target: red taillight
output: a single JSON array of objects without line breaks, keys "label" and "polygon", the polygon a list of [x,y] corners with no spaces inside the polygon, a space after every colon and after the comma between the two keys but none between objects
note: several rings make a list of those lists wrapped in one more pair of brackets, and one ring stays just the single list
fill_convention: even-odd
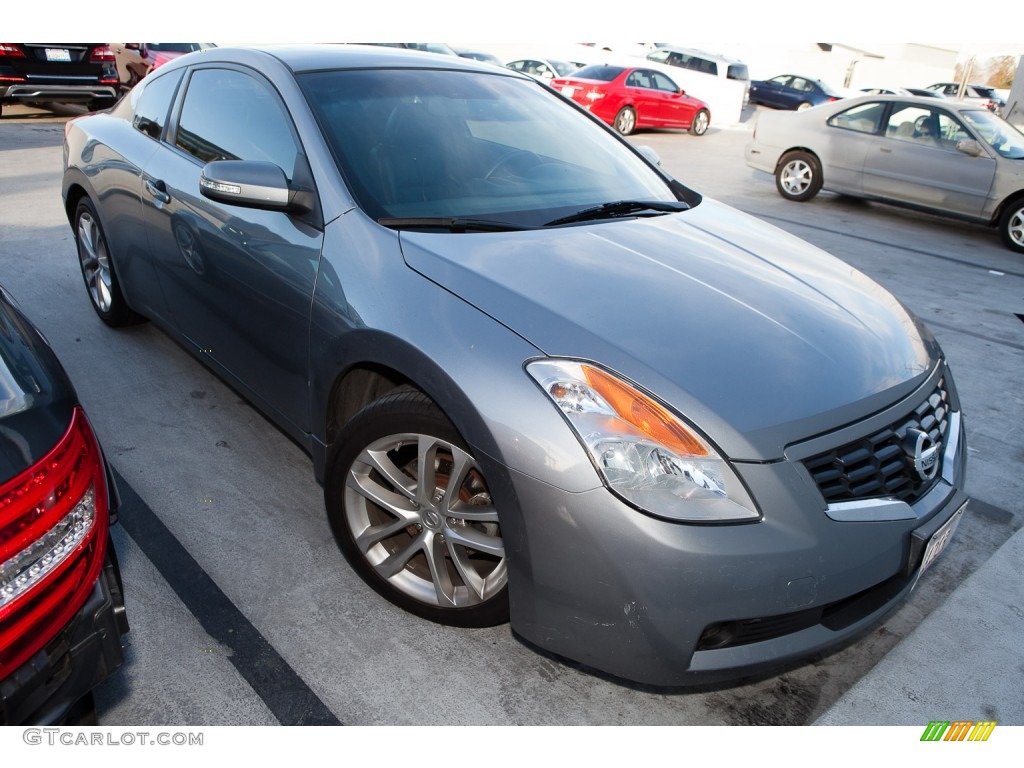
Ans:
[{"label": "red taillight", "polygon": [[25,58],[25,53],[17,44],[11,43],[0,43],[0,55],[15,58]]},{"label": "red taillight", "polygon": [[97,579],[104,561],[108,527],[107,486],[99,445],[80,406],[75,408],[70,426],[55,448],[34,466],[0,486],[0,680],[49,642],[85,603]]},{"label": "red taillight", "polygon": [[104,45],[95,47],[89,59],[94,62],[114,62],[115,58],[113,53],[109,46]]}]

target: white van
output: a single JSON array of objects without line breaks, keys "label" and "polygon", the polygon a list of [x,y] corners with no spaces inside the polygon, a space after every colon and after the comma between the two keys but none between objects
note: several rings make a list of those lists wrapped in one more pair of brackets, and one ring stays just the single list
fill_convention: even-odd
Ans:
[{"label": "white van", "polygon": [[748,67],[741,61],[724,56],[688,48],[660,44],[657,49],[647,54],[646,59],[672,68],[671,75],[687,92],[708,103],[711,109],[713,122],[721,125],[739,122],[743,107],[746,102],[750,81]]}]

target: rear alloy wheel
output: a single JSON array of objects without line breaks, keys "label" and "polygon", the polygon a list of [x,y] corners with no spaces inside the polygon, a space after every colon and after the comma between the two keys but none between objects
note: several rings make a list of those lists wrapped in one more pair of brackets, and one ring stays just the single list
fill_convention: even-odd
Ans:
[{"label": "rear alloy wheel", "polygon": [[498,516],[483,472],[452,425],[432,401],[419,391],[404,389],[391,393],[361,410],[342,431],[325,490],[329,521],[339,547],[355,570],[374,590],[405,610],[438,623],[468,627],[492,626],[508,621],[507,568]]},{"label": "rear alloy wheel", "polygon": [[82,198],[76,209],[74,230],[82,274],[92,305],[97,314],[106,324],[115,327],[136,323],[144,319],[129,308],[121,291],[110,255],[103,229],[93,206],[89,198]]},{"label": "rear alloy wheel", "polygon": [[796,151],[783,156],[776,173],[776,185],[779,192],[786,199],[801,202],[809,200],[817,194],[822,187],[823,181],[820,163],[814,155],[800,151]]},{"label": "rear alloy wheel", "polygon": [[797,106],[797,111],[804,111],[811,108],[813,105],[808,102],[802,102]]},{"label": "rear alloy wheel", "polygon": [[690,127],[689,131],[692,135],[701,136],[705,134],[710,124],[710,116],[707,110],[701,109],[696,114]]},{"label": "rear alloy wheel", "polygon": [[632,134],[636,126],[636,111],[631,107],[622,107],[613,120],[613,128],[622,135],[628,135]]},{"label": "rear alloy wheel", "polygon": [[1019,198],[1007,206],[1000,218],[999,229],[1002,240],[1007,247],[1017,252],[1024,252],[1024,198]]}]

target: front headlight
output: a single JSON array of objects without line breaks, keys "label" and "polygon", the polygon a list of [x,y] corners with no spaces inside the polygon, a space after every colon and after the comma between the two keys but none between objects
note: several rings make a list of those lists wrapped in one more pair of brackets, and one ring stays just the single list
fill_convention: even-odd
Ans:
[{"label": "front headlight", "polygon": [[614,375],[591,364],[567,360],[536,360],[525,366],[528,372],[557,406],[588,452],[607,486],[629,503],[653,515],[679,521],[714,523],[758,520],[760,516],[745,489],[726,462],[696,430],[651,397]]}]

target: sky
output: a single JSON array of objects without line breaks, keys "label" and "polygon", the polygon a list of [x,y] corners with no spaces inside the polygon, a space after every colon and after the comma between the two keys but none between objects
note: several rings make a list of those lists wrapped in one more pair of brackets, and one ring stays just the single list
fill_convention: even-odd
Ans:
[{"label": "sky", "polygon": [[[818,0],[730,0],[726,2],[685,2],[681,0],[645,0],[639,4],[623,0],[558,0],[543,2],[516,0],[414,0],[316,2],[271,4],[250,0],[177,0],[173,3],[113,5],[108,12],[82,13],[81,0],[49,0],[45,17],[40,17],[33,3],[17,3],[4,10],[4,34],[15,39],[137,39],[272,42],[328,42],[422,40],[494,42],[645,41],[657,34],[661,42],[719,41],[724,45],[775,39],[784,47],[800,42],[863,40],[877,42],[925,42],[988,56],[1007,51],[1024,52],[1024,39],[1006,41],[1006,27],[987,14],[985,23],[961,23],[964,4],[955,0],[934,0],[925,7],[905,0],[859,0],[855,3],[831,3]],[[961,29],[970,29],[970,37],[962,39],[955,35]]]}]

